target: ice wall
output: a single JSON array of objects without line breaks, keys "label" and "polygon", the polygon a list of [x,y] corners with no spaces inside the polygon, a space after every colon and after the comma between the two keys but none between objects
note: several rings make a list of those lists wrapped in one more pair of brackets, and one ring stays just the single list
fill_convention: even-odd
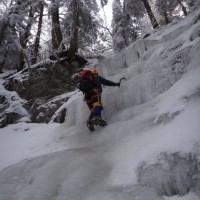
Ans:
[{"label": "ice wall", "polygon": [[180,153],[176,153],[170,154],[162,153],[159,157],[156,163],[151,165],[147,165],[144,163],[138,168],[139,178],[138,183],[143,187],[147,187],[151,188],[155,190],[157,194],[161,195],[172,196],[178,195],[183,196],[189,193],[191,190],[195,192],[199,195],[200,193],[199,187],[200,181],[198,176],[199,174],[199,162],[196,154],[191,154],[181,155]]},{"label": "ice wall", "polygon": [[[147,102],[167,90],[172,86],[193,66],[195,66],[195,57],[199,57],[200,41],[200,28],[199,11],[188,18],[183,20],[176,24],[172,24],[161,28],[147,38],[138,40],[122,52],[110,58],[100,60],[97,67],[99,74],[113,81],[117,82],[122,76],[126,77],[127,81],[122,83],[120,88],[105,87],[102,96],[102,100],[104,107],[104,117],[108,120],[116,113],[125,109]],[[88,110],[82,101],[83,97],[81,97],[72,102],[67,111],[67,113],[66,122],[69,126],[74,125],[83,124],[87,120]]]}]

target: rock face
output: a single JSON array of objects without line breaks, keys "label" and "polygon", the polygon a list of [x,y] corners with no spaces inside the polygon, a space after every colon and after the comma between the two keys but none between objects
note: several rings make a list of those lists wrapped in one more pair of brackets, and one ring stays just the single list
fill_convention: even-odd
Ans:
[{"label": "rock face", "polygon": [[[47,97],[39,98],[33,101],[29,101],[30,106],[31,104],[30,111],[31,117],[31,121],[38,123],[43,122],[47,123],[50,122],[51,119],[54,114],[69,98],[70,97],[62,95],[54,98],[48,99]],[[54,120],[54,122],[62,123],[65,121],[61,119],[63,117],[57,116],[57,120]],[[66,108],[65,111],[62,115],[65,119]]]},{"label": "rock face", "polygon": [[[72,78],[72,76],[76,70],[82,67],[88,62],[79,56],[77,56],[69,62],[66,58],[63,58],[58,61],[50,60],[47,62],[40,63],[32,66],[10,76],[5,80],[4,87],[9,91],[16,91],[20,97],[26,100],[24,106],[30,115],[31,122],[41,123],[43,122],[48,123],[55,112],[61,105],[67,101],[69,97],[61,94],[63,94],[74,90],[78,82]],[[3,127],[8,124],[15,123],[20,120],[20,116],[10,115],[4,119]],[[65,115],[66,109],[64,113],[63,111],[56,121],[61,123]],[[3,101],[4,96],[1,100]]]},{"label": "rock face", "polygon": [[15,91],[23,98],[27,100],[34,99],[32,98],[47,97],[51,97],[62,94],[63,93],[68,91],[72,91],[74,88],[76,83],[71,78],[71,74],[67,68],[69,64],[66,62],[62,63],[64,64],[57,63],[53,63],[49,62],[51,63],[46,63],[43,65],[39,65],[33,68],[27,69],[29,68],[27,68],[20,72],[8,78],[5,83],[5,88],[10,91]]}]

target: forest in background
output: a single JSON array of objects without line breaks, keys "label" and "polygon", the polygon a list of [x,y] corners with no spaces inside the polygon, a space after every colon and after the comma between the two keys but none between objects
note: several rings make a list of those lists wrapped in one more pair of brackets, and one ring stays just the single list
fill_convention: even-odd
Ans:
[{"label": "forest in background", "polygon": [[60,54],[64,53],[68,60],[72,59],[77,53],[83,57],[87,55],[99,55],[109,49],[115,52],[120,52],[141,36],[146,37],[148,32],[152,29],[156,29],[166,24],[170,23],[186,16],[196,8],[199,7],[199,0],[123,0],[113,0],[112,7],[113,18],[111,28],[106,25],[106,16],[102,17],[100,13],[108,3],[108,0],[102,0],[98,2],[95,0],[72,0],[68,1],[62,0],[1,0],[0,7],[0,72],[4,69],[15,69],[19,72],[25,68],[47,59],[52,56],[59,61]]}]

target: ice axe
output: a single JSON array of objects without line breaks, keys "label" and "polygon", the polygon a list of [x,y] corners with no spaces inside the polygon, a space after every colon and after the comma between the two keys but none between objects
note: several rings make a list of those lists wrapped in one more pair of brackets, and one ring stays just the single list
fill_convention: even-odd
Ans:
[{"label": "ice axe", "polygon": [[119,85],[121,85],[121,81],[124,80],[126,81],[127,79],[124,77],[122,77],[119,81]]}]

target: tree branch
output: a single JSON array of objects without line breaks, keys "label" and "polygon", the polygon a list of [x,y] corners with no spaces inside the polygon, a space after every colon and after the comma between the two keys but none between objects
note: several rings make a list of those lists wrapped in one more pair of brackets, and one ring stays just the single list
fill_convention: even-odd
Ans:
[{"label": "tree branch", "polygon": [[108,31],[111,37],[113,38],[113,34],[111,32],[108,27],[101,25],[103,24],[98,23],[99,26],[104,29]]}]

